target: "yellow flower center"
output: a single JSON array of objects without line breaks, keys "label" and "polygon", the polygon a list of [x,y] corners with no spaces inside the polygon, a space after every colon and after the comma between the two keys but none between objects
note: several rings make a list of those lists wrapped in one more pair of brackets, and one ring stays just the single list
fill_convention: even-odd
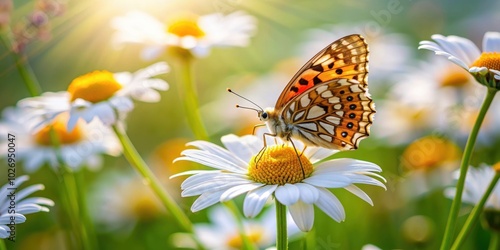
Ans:
[{"label": "yellow flower center", "polygon": [[47,146],[53,145],[51,140],[50,131],[53,130],[57,136],[57,138],[61,144],[69,144],[80,141],[83,137],[81,126],[81,122],[80,120],[73,130],[74,131],[68,132],[67,129],[67,123],[70,116],[66,113],[62,113],[55,118],[52,124],[47,126],[43,128],[34,135],[36,143]]},{"label": "yellow flower center", "polygon": [[71,95],[71,102],[79,98],[83,99],[90,102],[95,103],[100,102],[106,100],[112,96],[116,92],[122,88],[122,85],[116,81],[112,73],[108,71],[102,70],[104,71],[94,71],[78,77],[74,79],[68,87],[68,91]]},{"label": "yellow flower center", "polygon": [[274,184],[283,185],[287,183],[296,183],[301,181],[313,172],[313,166],[309,160],[303,155],[297,154],[293,147],[282,145],[267,146],[261,153],[252,157],[249,164],[249,175],[254,181],[267,184]]},{"label": "yellow flower center", "polygon": [[[240,235],[238,234],[236,234],[231,237],[228,240],[226,244],[226,245],[235,249],[242,249],[243,245],[242,239]],[[255,231],[248,233],[247,236],[248,240],[252,243],[257,243],[261,240],[262,236],[263,235],[259,232]]]},{"label": "yellow flower center", "polygon": [[454,66],[455,67],[450,67],[446,72],[441,79],[441,83],[440,81],[442,87],[460,87],[464,86],[468,83],[470,82],[470,76],[467,72],[462,69],[458,67]]},{"label": "yellow flower center", "polygon": [[180,18],[169,25],[167,29],[167,32],[179,36],[179,37],[190,36],[198,38],[202,37],[206,34],[205,33],[199,26],[197,22],[196,18]]},{"label": "yellow flower center", "polygon": [[483,52],[480,56],[471,66],[472,67],[476,66],[477,67],[485,67],[489,69],[500,70],[500,53],[496,52]]},{"label": "yellow flower center", "polygon": [[439,167],[451,162],[458,160],[460,155],[458,147],[450,141],[434,136],[429,136],[418,139],[410,144],[403,153],[402,158],[402,164],[406,166],[407,168],[415,170],[431,170]]},{"label": "yellow flower center", "polygon": [[496,173],[500,172],[500,162],[497,163],[492,166],[492,168],[496,171],[494,172],[498,172]]},{"label": "yellow flower center", "polygon": [[143,193],[141,194],[137,194],[136,198],[130,200],[131,211],[130,211],[132,215],[145,221],[155,219],[161,211],[161,207],[158,200],[152,195],[146,195]]}]

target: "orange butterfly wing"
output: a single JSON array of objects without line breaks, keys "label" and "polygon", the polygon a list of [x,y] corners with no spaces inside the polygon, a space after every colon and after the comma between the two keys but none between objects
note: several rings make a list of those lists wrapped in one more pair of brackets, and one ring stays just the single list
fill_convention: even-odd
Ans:
[{"label": "orange butterfly wing", "polygon": [[356,34],[346,36],[335,41],[319,52],[306,63],[294,76],[284,89],[277,101],[275,109],[280,109],[293,99],[314,86],[331,80],[340,78],[349,79],[353,79],[359,81],[364,88],[367,84],[368,64],[368,46],[363,36]]}]

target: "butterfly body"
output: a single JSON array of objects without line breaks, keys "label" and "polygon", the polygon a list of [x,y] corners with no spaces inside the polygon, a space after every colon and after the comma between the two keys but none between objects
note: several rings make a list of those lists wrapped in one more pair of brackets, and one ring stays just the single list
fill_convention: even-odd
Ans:
[{"label": "butterfly body", "polygon": [[288,140],[295,139],[302,141],[305,145],[316,146],[340,150],[349,150],[356,149],[362,139],[368,137],[375,112],[375,107],[368,91],[367,77],[368,73],[368,47],[363,37],[354,34],[336,40],[319,52],[304,65],[292,78],[286,86],[278,99],[274,108],[267,108],[258,112],[260,120],[265,122],[272,135]]}]

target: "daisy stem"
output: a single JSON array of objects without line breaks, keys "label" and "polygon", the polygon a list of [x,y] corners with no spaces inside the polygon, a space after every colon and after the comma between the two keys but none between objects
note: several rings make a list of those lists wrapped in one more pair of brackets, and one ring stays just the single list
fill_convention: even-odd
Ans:
[{"label": "daisy stem", "polygon": [[73,170],[64,162],[61,153],[59,139],[57,135],[53,129],[51,129],[50,134],[51,142],[54,148],[59,165],[60,175],[59,175],[61,187],[59,188],[62,193],[61,195],[62,203],[65,207],[66,216],[69,218],[72,229],[76,239],[75,242],[72,237],[69,237],[69,244],[74,244],[81,249],[97,249],[97,244],[95,236],[93,233],[93,227],[88,215],[86,203],[81,191],[79,193],[79,187],[82,188],[82,183],[77,183]]},{"label": "daisy stem", "polygon": [[237,222],[240,234],[243,244],[242,249],[247,250],[253,250],[258,249],[252,243],[248,237],[248,236],[245,231],[244,225],[242,219],[242,215],[233,201],[232,200],[230,201],[222,203],[230,210],[234,217],[236,222]]},{"label": "daisy stem", "polygon": [[276,246],[277,250],[287,250],[288,248],[287,228],[286,207],[286,206],[282,204],[275,198],[276,208],[277,229],[277,233]]},{"label": "daisy stem", "polygon": [[28,62],[26,55],[22,54],[22,52],[18,53],[12,51],[13,47],[13,41],[12,43],[11,33],[10,29],[6,29],[0,33],[0,37],[5,47],[10,51],[14,58],[15,65],[25,84],[31,96],[39,96],[42,92],[41,88]]},{"label": "daisy stem", "polygon": [[123,151],[126,158],[133,167],[138,171],[145,181],[155,193],[163,204],[171,214],[172,216],[183,229],[189,233],[193,233],[193,227],[191,222],[187,216],[168,193],[167,193],[160,182],[149,168],[145,162],[141,157],[126,134],[119,129],[116,125],[113,125],[113,129],[115,133],[120,141],[123,147]]},{"label": "daisy stem", "polygon": [[477,219],[482,212],[485,204],[500,178],[500,172],[497,172],[478,204],[474,208],[468,217],[465,223],[453,245],[451,249],[459,249],[465,240],[468,234],[474,226]]},{"label": "daisy stem", "polygon": [[464,189],[465,179],[468,169],[472,152],[474,148],[475,142],[480,129],[481,125],[490,106],[496,94],[497,90],[492,88],[487,88],[487,93],[468,139],[465,148],[460,166],[460,175],[457,183],[455,197],[452,202],[443,240],[441,246],[440,250],[448,250],[453,242],[453,236],[455,231],[456,223],[459,211],[461,205],[463,189]]},{"label": "daisy stem", "polygon": [[181,69],[180,72],[180,82],[183,83],[178,86],[179,96],[183,102],[186,116],[190,127],[193,132],[197,140],[207,140],[208,136],[200,114],[197,93],[194,82],[192,72],[192,56],[188,55],[180,56],[179,64]]},{"label": "daisy stem", "polygon": [[0,239],[0,250],[6,250],[6,246],[4,240],[2,239]]},{"label": "daisy stem", "polygon": [[487,249],[492,250],[498,250],[500,247],[500,233],[496,231],[493,231],[491,236],[489,248]]}]

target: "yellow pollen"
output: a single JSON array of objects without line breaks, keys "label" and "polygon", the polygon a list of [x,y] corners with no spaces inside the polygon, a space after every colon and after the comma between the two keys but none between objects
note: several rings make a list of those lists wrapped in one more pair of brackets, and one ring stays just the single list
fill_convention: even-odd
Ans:
[{"label": "yellow pollen", "polygon": [[433,136],[428,136],[418,139],[410,144],[403,153],[402,158],[402,164],[409,169],[416,170],[423,170],[428,171],[442,166],[446,166],[446,163],[450,163],[458,160],[460,156],[459,149],[454,143],[439,137]]},{"label": "yellow pollen", "polygon": [[252,157],[249,164],[249,176],[255,181],[262,183],[283,185],[287,183],[293,184],[301,181],[309,176],[313,171],[313,166],[309,160],[304,155],[300,155],[300,163],[299,160],[299,156],[294,149],[291,147],[283,145],[267,146],[261,153]]},{"label": "yellow pollen", "polygon": [[457,66],[453,66],[448,69],[442,77],[440,82],[442,87],[460,87],[464,86],[468,83],[470,82],[470,76],[468,72]]},{"label": "yellow pollen", "polygon": [[81,127],[81,122],[80,120],[73,130],[74,131],[68,132],[67,129],[67,124],[69,117],[69,115],[65,113],[62,113],[55,118],[52,124],[47,126],[43,128],[34,135],[35,140],[38,144],[48,146],[53,145],[51,139],[50,132],[52,128],[57,136],[57,138],[61,144],[69,144],[80,141],[83,137]]},{"label": "yellow pollen", "polygon": [[116,92],[122,88],[122,85],[116,81],[112,73],[108,71],[102,70],[104,71],[94,71],[78,77],[74,79],[68,87],[68,91],[71,95],[71,102],[79,98],[83,99],[90,102],[95,103],[100,102],[106,100],[112,96]]},{"label": "yellow pollen", "polygon": [[500,70],[500,53],[496,52],[483,52],[480,56],[471,66],[472,67],[476,66],[477,67],[485,67],[489,69]]},{"label": "yellow pollen", "polygon": [[492,168],[496,171],[494,172],[498,172],[496,173],[500,172],[500,162],[497,163],[492,166]]},{"label": "yellow pollen", "polygon": [[189,36],[195,37],[198,38],[203,37],[205,34],[203,30],[199,27],[196,19],[194,18],[180,18],[169,25],[167,31],[169,33],[174,34],[180,37]]},{"label": "yellow pollen", "polygon": [[[236,234],[229,238],[229,239],[226,244],[231,247],[235,249],[242,249],[243,245],[242,239],[240,235],[238,234]],[[258,232],[252,232],[248,234],[247,235],[248,240],[252,243],[258,243],[261,239],[262,238],[262,234]]]}]

